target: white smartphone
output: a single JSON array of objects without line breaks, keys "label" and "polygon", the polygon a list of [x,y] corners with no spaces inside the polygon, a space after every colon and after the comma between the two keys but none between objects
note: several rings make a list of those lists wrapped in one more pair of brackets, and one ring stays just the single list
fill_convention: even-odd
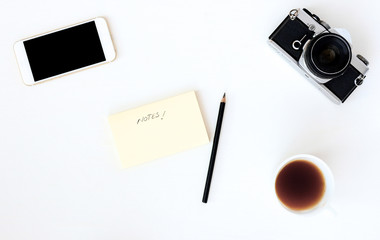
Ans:
[{"label": "white smartphone", "polygon": [[87,21],[72,25],[18,41],[14,45],[14,50],[23,80],[26,85],[32,85],[75,72],[115,60],[116,54],[106,20],[102,17],[98,17]]}]

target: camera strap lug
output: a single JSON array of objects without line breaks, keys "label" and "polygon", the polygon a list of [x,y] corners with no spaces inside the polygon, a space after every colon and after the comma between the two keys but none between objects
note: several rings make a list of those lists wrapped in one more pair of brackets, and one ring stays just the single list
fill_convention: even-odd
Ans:
[{"label": "camera strap lug", "polygon": [[362,85],[363,82],[366,76],[361,75],[357,78],[356,78],[354,82],[356,86],[358,86]]},{"label": "camera strap lug", "polygon": [[298,9],[292,9],[289,13],[290,20],[295,20],[295,19],[298,15]]}]

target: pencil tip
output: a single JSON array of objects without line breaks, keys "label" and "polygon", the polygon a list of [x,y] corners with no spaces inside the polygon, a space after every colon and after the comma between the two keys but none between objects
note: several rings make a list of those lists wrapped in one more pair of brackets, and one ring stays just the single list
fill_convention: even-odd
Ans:
[{"label": "pencil tip", "polygon": [[223,98],[225,98],[226,93],[224,93]]}]

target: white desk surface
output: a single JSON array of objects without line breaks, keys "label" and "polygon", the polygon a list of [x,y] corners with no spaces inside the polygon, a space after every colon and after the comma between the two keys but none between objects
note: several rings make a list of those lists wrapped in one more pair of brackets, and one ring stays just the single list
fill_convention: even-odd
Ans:
[{"label": "white desk surface", "polygon": [[[380,239],[380,234],[380,106],[380,59],[379,4],[374,1],[287,1],[211,0],[175,1],[171,0],[91,1],[29,1],[16,0],[1,2],[0,73],[0,240],[90,239],[103,240],[142,239],[166,240],[195,239],[215,240],[236,239]],[[213,138],[220,98],[225,90],[227,94],[227,103],[212,185],[208,205],[201,202],[212,143],[207,145],[129,169],[120,168],[107,120],[109,114],[175,95],[190,90],[196,90],[210,138]],[[334,27],[344,27],[351,33],[354,48],[370,61],[370,69],[363,85],[342,105],[333,104],[267,45],[267,38],[284,18],[291,8],[306,7]],[[118,56],[115,62],[32,87],[23,86],[13,51],[13,43],[19,39],[97,16],[105,16],[108,20],[117,50]],[[286,158],[299,153],[313,154],[325,160],[334,173],[336,187],[330,209],[313,215],[295,215],[283,209],[277,201],[273,189],[274,172],[279,163]]]}]

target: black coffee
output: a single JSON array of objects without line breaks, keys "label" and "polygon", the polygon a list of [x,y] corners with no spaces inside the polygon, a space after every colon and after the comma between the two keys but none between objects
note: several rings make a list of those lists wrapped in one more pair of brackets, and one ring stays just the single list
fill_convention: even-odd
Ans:
[{"label": "black coffee", "polygon": [[296,160],[287,164],[279,173],[276,179],[275,185],[276,193],[279,199],[284,205],[293,210],[306,210],[311,208],[318,204],[324,195],[325,189],[325,181],[322,173],[318,167],[312,163],[305,160]]}]

